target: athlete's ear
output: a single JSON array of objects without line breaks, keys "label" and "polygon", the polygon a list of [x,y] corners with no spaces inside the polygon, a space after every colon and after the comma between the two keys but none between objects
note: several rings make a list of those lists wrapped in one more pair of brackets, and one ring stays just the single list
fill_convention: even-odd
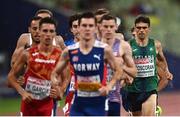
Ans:
[{"label": "athlete's ear", "polygon": [[118,29],[118,25],[116,23],[115,28],[116,32]]},{"label": "athlete's ear", "polygon": [[148,35],[151,31],[151,27],[148,27]]},{"label": "athlete's ear", "polygon": [[31,30],[29,26],[28,29],[29,34],[31,31],[29,30]]},{"label": "athlete's ear", "polygon": [[70,31],[72,33],[73,33],[72,28],[71,26]]}]

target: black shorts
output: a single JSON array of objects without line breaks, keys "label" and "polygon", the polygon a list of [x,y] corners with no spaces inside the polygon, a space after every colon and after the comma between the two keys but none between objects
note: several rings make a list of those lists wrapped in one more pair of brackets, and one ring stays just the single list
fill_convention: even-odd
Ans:
[{"label": "black shorts", "polygon": [[132,92],[128,92],[125,90],[121,89],[122,100],[122,104],[124,108],[127,112],[129,111],[133,112],[137,111],[141,111],[142,107],[142,103],[143,103],[153,94],[157,94],[157,91],[155,90],[148,92],[136,93]]}]

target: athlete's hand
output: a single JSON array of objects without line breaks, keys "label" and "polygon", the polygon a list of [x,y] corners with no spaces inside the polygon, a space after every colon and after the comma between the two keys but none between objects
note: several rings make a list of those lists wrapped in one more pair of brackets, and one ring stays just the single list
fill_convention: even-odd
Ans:
[{"label": "athlete's hand", "polygon": [[134,79],[135,78],[130,77],[132,76],[126,75],[125,83],[128,84],[132,84],[132,83]]},{"label": "athlete's hand", "polygon": [[17,83],[22,86],[23,86],[25,82],[25,78],[22,76],[21,76],[17,79]]},{"label": "athlete's hand", "polygon": [[173,79],[173,75],[168,71],[165,71],[165,76],[168,80],[172,80]]},{"label": "athlete's hand", "polygon": [[107,86],[103,86],[100,88],[99,88],[98,92],[99,91],[101,96],[105,96],[108,95],[108,94],[110,90],[111,89]]},{"label": "athlete's hand", "polygon": [[53,85],[50,91],[50,97],[55,99],[60,100],[63,98],[63,92],[61,88],[62,87],[56,86],[58,85]]},{"label": "athlete's hand", "polygon": [[33,98],[32,94],[27,92],[27,91],[24,90],[22,94],[22,100],[26,102],[24,103],[30,103],[33,99]]},{"label": "athlete's hand", "polygon": [[134,78],[127,74],[128,73],[123,72],[123,74],[121,80],[122,78],[121,82],[122,80],[124,85],[128,84],[132,84],[132,83],[134,79]]}]

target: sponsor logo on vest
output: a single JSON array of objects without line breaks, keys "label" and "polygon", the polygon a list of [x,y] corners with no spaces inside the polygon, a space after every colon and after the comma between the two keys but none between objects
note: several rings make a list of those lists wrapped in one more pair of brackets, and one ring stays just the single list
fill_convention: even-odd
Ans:
[{"label": "sponsor logo on vest", "polygon": [[134,48],[136,49],[133,49],[133,52],[137,51],[139,49]]},{"label": "sponsor logo on vest", "polygon": [[35,62],[41,63],[45,63],[50,64],[48,63],[54,64],[55,62],[55,60],[46,60],[37,58],[36,57]]},{"label": "sponsor logo on vest", "polygon": [[101,57],[100,53],[99,55],[94,54],[93,57],[99,60],[100,60],[100,55]]},{"label": "sponsor logo on vest", "polygon": [[72,60],[73,62],[77,62],[79,59],[79,57],[77,56],[73,56]]},{"label": "sponsor logo on vest", "polygon": [[38,52],[34,52],[36,53],[32,53],[32,56],[35,56],[39,54]]}]

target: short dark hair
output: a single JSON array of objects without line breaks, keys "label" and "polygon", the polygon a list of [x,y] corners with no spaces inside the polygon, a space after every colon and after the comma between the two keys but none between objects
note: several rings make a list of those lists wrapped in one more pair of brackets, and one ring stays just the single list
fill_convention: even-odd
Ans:
[{"label": "short dark hair", "polygon": [[80,14],[75,14],[69,17],[69,27],[72,28],[72,23],[77,20],[79,20],[80,16]]},{"label": "short dark hair", "polygon": [[82,18],[91,18],[95,20],[95,26],[97,23],[97,21],[93,13],[91,12],[85,12],[81,14],[79,18],[78,25],[80,25]]},{"label": "short dark hair", "polygon": [[31,18],[29,22],[29,26],[31,26],[32,21],[37,21],[42,19],[42,18],[38,16],[35,16]]},{"label": "short dark hair", "polygon": [[103,20],[114,20],[116,24],[116,17],[113,16],[109,14],[107,15],[103,15],[99,23],[102,23]]},{"label": "short dark hair", "polygon": [[110,13],[109,10],[108,10],[105,8],[99,8],[101,9],[97,9],[94,14],[97,15],[109,14]]},{"label": "short dark hair", "polygon": [[38,14],[45,13],[49,14],[52,18],[53,17],[53,13],[49,10],[47,9],[39,9],[35,14],[35,16],[38,16]]},{"label": "short dark hair", "polygon": [[46,23],[50,24],[54,24],[55,26],[56,27],[57,27],[57,23],[55,19],[54,18],[46,17],[44,18],[42,18],[39,23],[39,27],[41,28],[42,24],[46,24]]},{"label": "short dark hair", "polygon": [[137,16],[134,23],[135,23],[135,26],[137,23],[144,22],[142,23],[147,23],[150,28],[150,21],[149,17],[148,17],[144,15],[140,15],[138,16]]}]

